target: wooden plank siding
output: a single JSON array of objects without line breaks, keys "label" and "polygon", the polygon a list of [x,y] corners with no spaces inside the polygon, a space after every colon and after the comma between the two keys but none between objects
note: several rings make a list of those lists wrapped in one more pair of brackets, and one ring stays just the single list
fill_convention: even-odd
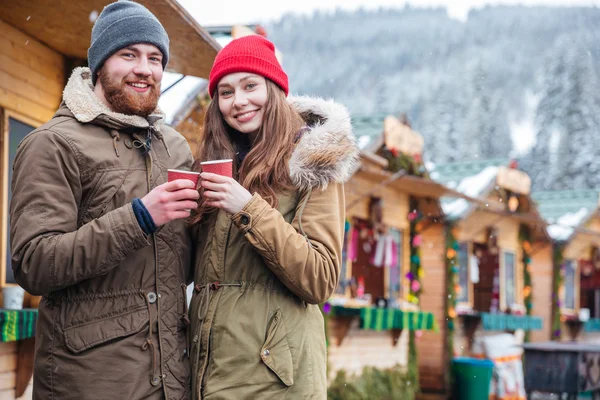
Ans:
[{"label": "wooden plank siding", "polygon": [[434,224],[425,229],[422,234],[423,242],[421,249],[421,261],[425,274],[421,282],[423,290],[420,299],[420,306],[421,310],[433,313],[440,328],[438,333],[424,331],[422,336],[417,339],[418,362],[420,375],[420,382],[422,390],[426,392],[437,392],[445,390],[446,347],[445,342],[446,328],[445,313],[445,303],[447,290],[446,285],[446,270],[444,257],[445,251],[445,235],[443,225],[439,224]]},{"label": "wooden plank siding", "polygon": [[[0,109],[5,109],[9,116],[33,126],[41,125],[51,119],[60,104],[62,97],[62,92],[65,82],[65,64],[63,56],[10,25],[0,19]],[[0,343],[0,399],[15,399],[17,356],[17,342]],[[32,385],[30,381],[26,393],[18,399],[32,399]],[[5,171],[0,171],[5,176]]]},{"label": "wooden plank siding", "polygon": [[535,331],[531,332],[531,341],[546,341],[551,339],[552,311],[552,288],[553,270],[552,247],[550,243],[540,248],[540,244],[536,242],[533,246],[533,252],[530,265],[532,284],[533,297],[532,304],[533,305],[532,314],[542,318],[543,322],[543,329],[540,331]]},{"label": "wooden plank siding", "polygon": [[5,343],[0,343],[0,399],[5,400],[30,400],[32,397],[32,384],[31,381],[24,395],[16,399],[15,396],[16,378],[17,346],[17,342],[9,342]]},{"label": "wooden plank siding", "polygon": [[42,124],[50,120],[60,104],[65,80],[64,70],[65,66],[64,57],[59,53],[51,49],[8,24],[0,19],[0,107],[17,112]]}]

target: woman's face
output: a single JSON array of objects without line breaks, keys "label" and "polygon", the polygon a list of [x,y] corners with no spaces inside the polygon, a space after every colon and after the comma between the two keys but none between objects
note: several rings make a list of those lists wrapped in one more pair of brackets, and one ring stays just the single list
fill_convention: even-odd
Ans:
[{"label": "woman's face", "polygon": [[247,134],[256,134],[262,125],[264,114],[264,110],[268,98],[266,81],[264,77],[251,73],[241,72],[227,75],[220,80],[217,87],[219,108],[227,124],[238,131]]}]

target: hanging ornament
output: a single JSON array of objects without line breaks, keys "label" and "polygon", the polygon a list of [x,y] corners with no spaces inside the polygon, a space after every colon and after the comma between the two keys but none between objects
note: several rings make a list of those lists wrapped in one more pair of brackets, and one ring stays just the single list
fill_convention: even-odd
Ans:
[{"label": "hanging ornament", "polygon": [[416,293],[417,292],[420,290],[421,286],[419,282],[420,281],[414,280],[411,283],[411,288],[412,292]]},{"label": "hanging ornament", "polygon": [[422,242],[422,236],[420,235],[415,235],[412,243],[413,247],[417,247],[421,246]]},{"label": "hanging ornament", "polygon": [[453,259],[456,255],[456,251],[454,249],[450,248],[449,248],[446,255],[448,259]]},{"label": "hanging ornament", "polygon": [[514,195],[511,195],[508,201],[508,207],[511,212],[516,212],[518,208],[519,204],[519,202],[518,198]]}]

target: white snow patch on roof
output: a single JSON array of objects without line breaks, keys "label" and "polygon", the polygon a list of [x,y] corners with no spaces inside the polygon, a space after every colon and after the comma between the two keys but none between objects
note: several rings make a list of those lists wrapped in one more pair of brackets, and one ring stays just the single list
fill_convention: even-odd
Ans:
[{"label": "white snow patch on roof", "polygon": [[371,140],[371,137],[367,135],[363,135],[358,138],[358,146],[360,149],[364,149],[368,144]]},{"label": "white snow patch on roof", "polygon": [[[171,124],[175,115],[188,100],[192,95],[193,97],[205,81],[204,79],[192,76],[185,76],[182,80],[177,83],[159,98],[159,107],[166,115],[165,121],[167,124]],[[167,88],[183,76],[182,75],[165,72],[163,78],[161,85],[163,89]]]},{"label": "white snow patch on roof", "polygon": [[568,213],[564,215],[557,219],[557,223],[547,226],[547,232],[551,238],[557,241],[563,241],[568,240],[573,233],[575,228],[579,226],[585,219],[589,214],[588,208],[582,207],[580,210],[574,213]]},{"label": "white snow patch on roof", "polygon": [[[456,186],[456,190],[470,197],[478,197],[482,195],[484,191],[493,183],[496,178],[498,171],[498,167],[494,166],[489,166],[476,175],[467,177],[461,180],[459,184]],[[464,199],[457,199],[447,202],[442,202],[442,208],[444,213],[451,218],[460,218],[469,208],[469,203]],[[449,182],[446,186],[451,187]]]}]

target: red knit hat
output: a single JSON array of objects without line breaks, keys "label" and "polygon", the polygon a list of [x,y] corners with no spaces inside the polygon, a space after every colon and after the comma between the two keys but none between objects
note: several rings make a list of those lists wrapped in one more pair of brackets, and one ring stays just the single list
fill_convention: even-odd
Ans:
[{"label": "red knit hat", "polygon": [[275,55],[275,48],[272,42],[258,35],[250,35],[233,40],[222,49],[217,55],[210,73],[209,80],[209,94],[212,98],[219,82],[223,77],[229,74],[239,72],[248,72],[257,74],[269,79],[278,85],[287,95],[289,91],[288,84],[288,77],[281,67]]}]

